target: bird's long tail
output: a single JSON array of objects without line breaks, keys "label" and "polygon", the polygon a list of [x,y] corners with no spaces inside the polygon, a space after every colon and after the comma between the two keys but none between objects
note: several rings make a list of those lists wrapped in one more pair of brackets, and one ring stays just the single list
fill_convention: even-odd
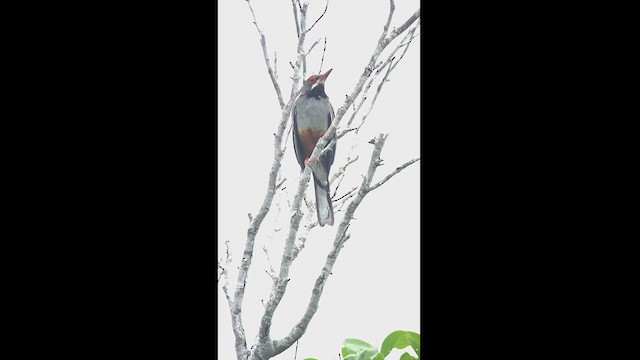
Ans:
[{"label": "bird's long tail", "polygon": [[319,225],[324,226],[325,224],[332,225],[334,224],[334,216],[328,183],[326,181],[322,181],[314,175],[314,183],[316,199],[316,205]]}]

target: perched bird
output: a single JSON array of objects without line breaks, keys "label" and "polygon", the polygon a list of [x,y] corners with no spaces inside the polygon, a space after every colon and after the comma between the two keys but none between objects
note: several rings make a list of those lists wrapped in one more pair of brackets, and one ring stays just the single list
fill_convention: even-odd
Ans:
[{"label": "perched bird", "polygon": [[[334,110],[324,90],[324,84],[332,69],[325,73],[311,76],[303,83],[302,91],[293,108],[293,138],[294,148],[298,163],[303,171],[318,141],[325,133],[332,123],[334,116]],[[320,166],[312,168],[316,199],[316,206],[319,226],[334,225],[334,216],[329,186],[329,172],[335,156],[336,146],[335,142],[331,149],[320,158]],[[329,142],[335,139],[335,134]]]}]

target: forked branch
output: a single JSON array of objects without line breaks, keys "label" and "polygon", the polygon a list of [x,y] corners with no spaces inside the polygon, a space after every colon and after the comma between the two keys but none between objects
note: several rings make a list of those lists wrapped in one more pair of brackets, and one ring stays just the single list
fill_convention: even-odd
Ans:
[{"label": "forked branch", "polygon": [[[391,41],[401,34],[420,17],[419,9],[400,26],[389,32],[390,26],[395,7],[394,1],[390,0],[390,11],[382,33],[373,54],[353,90],[338,110],[332,124],[324,136],[318,142],[309,160],[309,164],[301,174],[291,207],[292,215],[290,219],[280,266],[277,276],[271,272],[274,281],[271,295],[264,305],[265,312],[261,320],[256,344],[249,349],[246,343],[246,338],[242,322],[242,304],[246,286],[247,277],[251,263],[257,234],[263,221],[272,205],[275,193],[282,186],[284,181],[278,182],[278,175],[286,146],[285,142],[292,107],[300,91],[300,84],[305,68],[305,58],[318,43],[314,43],[308,51],[304,51],[305,36],[327,12],[328,2],[322,14],[307,30],[306,26],[308,3],[292,0],[292,6],[298,39],[296,64],[292,65],[293,71],[291,91],[288,101],[284,102],[277,80],[277,75],[271,64],[268,56],[266,39],[258,24],[251,2],[247,0],[260,40],[267,70],[274,86],[282,112],[274,138],[274,160],[270,169],[266,195],[258,212],[250,218],[245,247],[239,269],[235,292],[232,300],[224,282],[223,287],[229,303],[236,344],[236,353],[239,360],[247,360],[269,359],[285,350],[301,337],[317,309],[324,286],[342,248],[350,236],[348,230],[355,211],[367,194],[380,186],[405,168],[418,160],[416,159],[403,165],[377,183],[371,185],[376,168],[381,164],[380,156],[386,137],[383,133],[376,139],[368,170],[357,192],[351,191],[344,195],[345,200],[352,197],[344,216],[337,229],[333,246],[318,277],[306,310],[302,318],[286,337],[280,340],[271,340],[270,331],[273,315],[285,293],[289,278],[290,265],[303,247],[310,230],[317,225],[309,219],[302,236],[298,237],[303,213],[301,207],[311,174],[310,168],[318,165],[322,150],[336,131],[342,118],[359,94],[375,68],[381,53]],[[349,129],[338,136],[342,136],[353,129]],[[353,162],[349,162],[344,166],[343,173],[347,166]]]},{"label": "forked branch", "polygon": [[413,160],[399,168],[392,174],[384,179],[378,184],[370,186],[377,169],[380,164],[380,156],[388,135],[381,134],[374,140],[374,149],[371,156],[367,173],[363,178],[363,180],[354,198],[349,205],[335,235],[333,247],[327,256],[325,263],[318,277],[312,290],[308,306],[302,317],[292,329],[288,335],[282,339],[277,340],[273,340],[274,356],[286,350],[303,335],[311,320],[318,308],[319,302],[325,285],[328,278],[332,273],[333,267],[343,246],[350,236],[347,232],[356,210],[368,193],[379,187],[391,177],[415,162]]}]

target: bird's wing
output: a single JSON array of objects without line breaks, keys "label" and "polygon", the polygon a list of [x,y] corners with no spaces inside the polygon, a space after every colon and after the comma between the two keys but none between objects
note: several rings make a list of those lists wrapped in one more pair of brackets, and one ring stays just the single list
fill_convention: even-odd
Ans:
[{"label": "bird's wing", "polygon": [[298,128],[297,119],[297,106],[294,106],[293,111],[293,140],[294,150],[298,163],[303,171],[305,166],[304,163],[304,157],[302,149],[303,149]]}]

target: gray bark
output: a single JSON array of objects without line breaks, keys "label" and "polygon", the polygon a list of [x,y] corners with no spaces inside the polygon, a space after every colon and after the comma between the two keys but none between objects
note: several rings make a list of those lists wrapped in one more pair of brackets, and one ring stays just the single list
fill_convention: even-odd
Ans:
[{"label": "gray bark", "polygon": [[[250,220],[233,299],[228,292],[228,273],[222,264],[220,276],[230,309],[237,359],[242,360],[267,360],[289,348],[304,334],[317,309],[325,285],[344,244],[350,237],[348,230],[356,210],[368,193],[376,189],[407,167],[420,159],[414,159],[400,166],[381,180],[371,186],[377,168],[383,164],[380,157],[387,135],[381,134],[371,142],[374,146],[367,171],[360,186],[343,201],[350,200],[343,218],[339,223],[333,245],[317,278],[306,309],[299,321],[284,338],[272,340],[270,334],[274,313],[286,292],[291,264],[303,248],[306,237],[316,224],[310,222],[301,233],[300,244],[296,244],[303,216],[302,205],[311,173],[310,168],[318,165],[322,150],[336,131],[344,115],[362,91],[365,84],[372,74],[384,49],[397,37],[410,27],[420,17],[420,8],[401,25],[389,33],[389,29],[395,8],[394,0],[390,0],[389,15],[376,47],[353,90],[339,109],[328,131],[318,142],[310,158],[309,163],[299,178],[294,199],[291,205],[292,214],[278,273],[274,280],[271,293],[266,303],[255,344],[248,348],[242,320],[242,306],[248,274],[251,264],[256,238],[262,223],[271,208],[276,191],[281,184],[276,184],[286,144],[284,134],[289,121],[293,104],[300,92],[300,84],[305,68],[305,59],[317,42],[308,51],[304,51],[305,36],[322,17],[324,13],[307,30],[306,25],[308,3],[298,4],[292,0],[296,31],[298,35],[297,52],[289,100],[284,102],[276,74],[269,60],[266,38],[259,26],[251,4],[247,1],[259,36],[268,73],[272,81],[282,112],[274,138],[274,158],[269,175],[266,194],[262,204],[255,216],[249,215]],[[384,80],[396,65],[392,64],[393,54],[402,46],[408,47],[409,43],[398,45],[379,71],[389,65]],[[358,159],[349,162],[332,178],[331,183],[339,176],[344,176],[347,167]],[[385,82],[379,85],[369,112]],[[411,38],[419,23],[406,35]],[[231,259],[228,251],[225,266],[229,266]],[[356,113],[360,108],[367,96],[363,96]],[[368,84],[367,89],[371,86],[374,77]],[[345,130],[340,137],[350,130]]]}]

